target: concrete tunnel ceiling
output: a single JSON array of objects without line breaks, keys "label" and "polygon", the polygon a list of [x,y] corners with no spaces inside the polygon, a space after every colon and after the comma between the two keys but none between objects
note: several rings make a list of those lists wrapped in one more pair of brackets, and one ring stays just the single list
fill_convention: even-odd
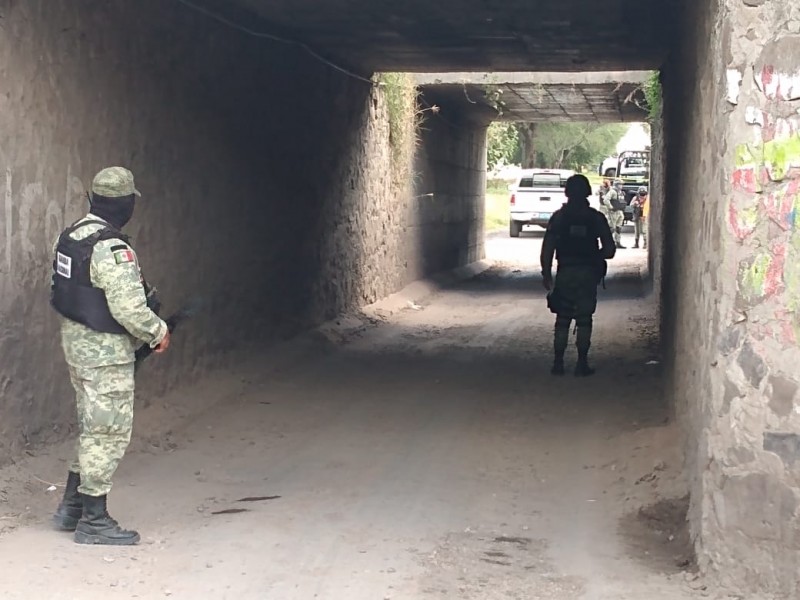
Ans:
[{"label": "concrete tunnel ceiling", "polygon": [[457,73],[416,75],[416,81],[425,91],[433,90],[439,97],[446,96],[456,101],[480,104],[498,111],[498,120],[529,122],[640,122],[646,119],[645,99],[641,86],[649,76],[647,71],[636,72],[579,73]]},{"label": "concrete tunnel ceiling", "polygon": [[673,21],[681,0],[492,0],[404,0],[397,2],[378,2],[374,0],[187,0],[183,3],[201,5],[251,28],[305,44],[325,57],[366,73],[377,71],[438,72],[461,71],[597,71],[646,70],[660,67],[665,59]]}]

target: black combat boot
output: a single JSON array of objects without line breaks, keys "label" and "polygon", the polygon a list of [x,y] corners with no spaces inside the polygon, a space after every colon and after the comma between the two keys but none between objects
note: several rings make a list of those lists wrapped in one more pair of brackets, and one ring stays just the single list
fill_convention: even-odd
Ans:
[{"label": "black combat boot", "polygon": [[583,353],[579,353],[578,360],[575,369],[575,377],[586,377],[591,376],[595,374],[595,370],[590,367],[588,361],[588,354]]},{"label": "black combat boot", "polygon": [[83,505],[81,497],[78,490],[80,483],[80,475],[69,470],[64,495],[52,519],[54,526],[58,529],[64,531],[74,531],[83,513]]},{"label": "black combat boot", "polygon": [[83,514],[77,525],[75,533],[75,542],[81,544],[118,545],[136,545],[140,540],[139,532],[122,529],[119,525],[107,512],[107,496],[105,495],[95,497],[81,494],[83,505]]}]

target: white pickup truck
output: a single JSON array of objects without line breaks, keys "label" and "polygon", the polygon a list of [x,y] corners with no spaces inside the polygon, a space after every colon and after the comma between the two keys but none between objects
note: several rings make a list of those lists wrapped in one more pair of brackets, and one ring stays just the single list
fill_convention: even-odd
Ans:
[{"label": "white pickup truck", "polygon": [[522,171],[516,183],[510,186],[510,210],[509,233],[511,237],[519,237],[524,225],[535,225],[546,228],[552,214],[561,207],[566,200],[564,189],[567,179],[575,173],[571,170],[549,169],[527,169]]}]

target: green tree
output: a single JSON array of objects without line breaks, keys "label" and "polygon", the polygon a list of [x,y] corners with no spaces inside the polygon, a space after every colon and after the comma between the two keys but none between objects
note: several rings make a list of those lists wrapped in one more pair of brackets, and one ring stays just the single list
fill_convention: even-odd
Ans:
[{"label": "green tree", "polygon": [[517,123],[516,127],[519,135],[519,157],[522,168],[533,168],[536,166],[537,138],[537,128],[539,124],[531,122],[526,123]]},{"label": "green tree", "polygon": [[649,112],[649,121],[652,122],[661,119],[663,99],[660,72],[654,71],[650,73],[647,81],[643,84],[642,88],[644,92],[646,100],[647,108]]},{"label": "green tree", "polygon": [[614,151],[616,145],[626,132],[627,124],[567,123],[540,123],[536,125],[535,136],[536,151],[535,160],[536,166],[542,168],[564,168],[577,170],[584,166],[595,166]]},{"label": "green tree", "polygon": [[488,127],[487,142],[487,165],[489,170],[493,169],[501,163],[510,164],[513,162],[518,152],[519,139],[517,130],[513,123],[501,122],[494,122]]}]

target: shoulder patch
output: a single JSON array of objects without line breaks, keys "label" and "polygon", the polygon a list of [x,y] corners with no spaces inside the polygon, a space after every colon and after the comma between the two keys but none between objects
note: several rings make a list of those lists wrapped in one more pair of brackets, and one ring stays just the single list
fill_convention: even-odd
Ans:
[{"label": "shoulder patch", "polygon": [[126,263],[135,261],[135,256],[132,250],[131,250],[126,247],[122,249],[115,250],[114,251],[112,247],[113,254],[116,264]]},{"label": "shoulder patch", "polygon": [[110,249],[113,253],[119,250],[127,250],[129,249],[127,245],[122,244],[118,244],[118,245],[111,246]]}]

